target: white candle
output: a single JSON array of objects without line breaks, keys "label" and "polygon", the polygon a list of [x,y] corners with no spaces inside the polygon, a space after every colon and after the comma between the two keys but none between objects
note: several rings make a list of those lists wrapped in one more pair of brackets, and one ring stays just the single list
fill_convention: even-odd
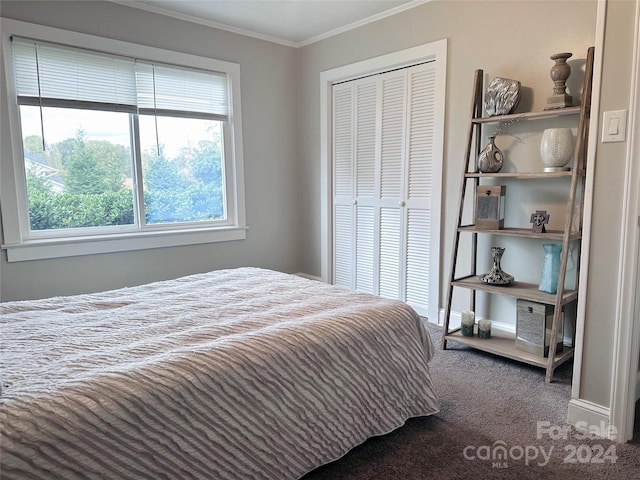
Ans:
[{"label": "white candle", "polygon": [[473,336],[474,333],[475,315],[473,311],[463,311],[461,314],[461,332],[463,336]]},{"label": "white candle", "polygon": [[479,320],[478,325],[478,336],[481,338],[485,338],[487,339],[491,337],[491,321],[486,319],[482,319],[484,320]]}]

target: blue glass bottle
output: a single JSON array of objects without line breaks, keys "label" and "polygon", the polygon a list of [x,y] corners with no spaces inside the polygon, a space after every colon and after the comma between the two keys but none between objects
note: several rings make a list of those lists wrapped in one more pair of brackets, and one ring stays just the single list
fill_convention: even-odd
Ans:
[{"label": "blue glass bottle", "polygon": [[557,293],[558,285],[558,278],[560,269],[562,246],[561,244],[543,244],[544,256],[544,260],[541,278],[539,286],[540,291],[552,294]]}]

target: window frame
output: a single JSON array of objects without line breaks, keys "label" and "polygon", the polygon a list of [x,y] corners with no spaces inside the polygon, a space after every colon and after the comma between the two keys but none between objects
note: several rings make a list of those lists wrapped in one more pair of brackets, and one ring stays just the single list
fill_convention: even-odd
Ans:
[{"label": "window frame", "polygon": [[[187,245],[246,239],[246,231],[244,178],[240,89],[240,64],[70,31],[8,19],[0,18],[2,50],[2,83],[6,83],[1,94],[7,96],[6,100],[9,129],[3,127],[2,134],[4,144],[9,134],[12,155],[6,156],[4,147],[0,161],[0,207],[2,215],[3,241],[1,248],[7,251],[7,261],[20,261]],[[222,125],[224,167],[225,171],[227,222],[221,225],[187,223],[154,225],[137,230],[112,228],[88,235],[80,230],[62,233],[56,238],[30,233],[20,120],[13,74],[13,62],[10,39],[12,35],[38,39],[45,42],[56,43],[177,66],[227,73],[229,93],[229,120]]]}]

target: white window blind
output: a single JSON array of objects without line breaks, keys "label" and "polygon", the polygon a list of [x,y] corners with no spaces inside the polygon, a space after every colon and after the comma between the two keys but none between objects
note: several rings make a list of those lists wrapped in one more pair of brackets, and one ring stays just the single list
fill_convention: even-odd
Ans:
[{"label": "white window blind", "polygon": [[226,120],[228,113],[227,82],[226,75],[213,72],[198,71],[165,65],[136,61],[136,77],[137,103],[141,113],[153,113],[167,115],[195,116],[222,120]]},{"label": "white window blind", "polygon": [[81,107],[83,103],[88,108],[137,112],[148,114],[227,120],[229,107],[227,74],[222,73],[191,69],[87,50],[14,37],[12,41],[15,81],[19,104],[27,105]]},{"label": "white window blind", "polygon": [[99,104],[129,106],[130,111],[136,111],[135,63],[133,59],[67,47],[14,38],[12,44],[14,63],[15,82],[19,103],[48,106],[63,106],[72,102],[83,102]]}]

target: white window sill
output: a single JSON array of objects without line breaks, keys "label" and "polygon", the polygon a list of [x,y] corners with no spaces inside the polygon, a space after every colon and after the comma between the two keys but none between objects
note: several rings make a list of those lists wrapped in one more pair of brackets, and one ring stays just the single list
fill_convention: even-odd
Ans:
[{"label": "white window sill", "polygon": [[52,239],[32,240],[25,241],[19,244],[2,244],[2,249],[7,250],[7,262],[12,262],[67,257],[168,247],[241,240],[245,240],[247,227],[225,227],[223,228],[164,231],[160,232],[139,232],[128,234],[89,236]]}]

